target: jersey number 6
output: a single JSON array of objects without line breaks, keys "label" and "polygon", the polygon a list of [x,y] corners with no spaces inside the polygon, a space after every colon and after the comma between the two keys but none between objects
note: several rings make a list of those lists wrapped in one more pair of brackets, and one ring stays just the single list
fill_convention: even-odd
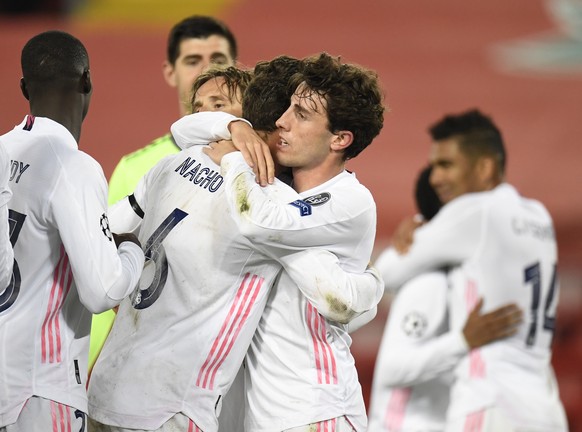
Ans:
[{"label": "jersey number 6", "polygon": [[[140,282],[131,297],[132,304],[135,309],[145,309],[152,305],[159,297],[164,287],[167,277],[168,265],[165,250],[162,243],[165,238],[180,221],[189,214],[177,208],[172,211],[172,212],[160,225],[149,238],[146,243],[145,255],[146,261]],[[144,290],[140,286],[142,281],[148,274],[151,278],[151,283]]]}]

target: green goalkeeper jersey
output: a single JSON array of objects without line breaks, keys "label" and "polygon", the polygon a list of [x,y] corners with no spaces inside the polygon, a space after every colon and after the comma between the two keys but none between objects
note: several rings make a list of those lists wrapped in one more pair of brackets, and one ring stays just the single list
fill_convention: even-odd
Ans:
[{"label": "green goalkeeper jersey", "polygon": [[181,150],[175,143],[170,133],[157,139],[145,147],[122,157],[111,176],[109,183],[109,205],[113,204],[133,192],[139,181],[154,165],[164,157],[171,154],[177,153]]}]

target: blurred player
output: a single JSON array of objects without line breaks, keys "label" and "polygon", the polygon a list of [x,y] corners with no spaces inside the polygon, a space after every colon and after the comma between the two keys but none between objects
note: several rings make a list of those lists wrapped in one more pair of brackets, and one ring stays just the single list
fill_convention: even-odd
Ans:
[{"label": "blurred player", "polygon": [[[291,189],[277,181],[264,189],[257,185],[252,171],[239,156],[236,164],[231,154],[223,158],[222,167],[226,179],[237,186],[228,197],[237,211],[239,225],[248,238],[260,243],[266,252],[273,254],[282,243],[320,247],[332,251],[339,259],[340,264],[346,271],[361,272],[368,265],[374,240],[376,221],[375,205],[370,193],[345,168],[345,161],[356,156],[369,145],[382,128],[384,107],[375,74],[354,65],[344,64],[326,54],[303,60],[302,68],[292,81],[294,90],[290,106],[277,121],[280,138],[272,143],[277,164],[291,168],[293,189],[298,193],[296,201],[274,200],[269,193]],[[349,347],[351,343],[346,324],[355,316],[338,292],[328,291],[323,302],[316,303],[314,296],[296,288],[292,269],[286,269],[272,291],[246,360],[248,404],[244,430],[252,431],[365,430],[367,422],[361,389]],[[179,146],[182,140],[196,141],[195,137],[187,137],[188,117],[171,126]],[[229,126],[234,140],[239,129],[248,127],[238,121]],[[219,161],[223,150],[215,148],[207,153]],[[359,292],[352,291],[351,303],[361,301]],[[381,298],[374,292],[374,305]],[[244,116],[249,118],[243,101]]]},{"label": "blurred player", "polygon": [[[168,85],[177,90],[180,114],[182,116],[191,112],[192,85],[196,78],[212,64],[225,65],[233,65],[237,58],[237,45],[235,37],[224,23],[213,17],[195,15],[182,20],[173,27],[168,37],[167,50],[167,57],[163,64],[163,76]],[[140,178],[161,159],[168,155],[179,151],[169,132],[143,148],[122,157],[109,180],[109,204],[113,204],[133,192]],[[94,317],[91,333],[90,368],[92,367],[110,329],[114,318],[114,311],[108,311]]]},{"label": "blurred player", "polygon": [[462,359],[456,370],[447,417],[447,431],[475,430],[492,431],[538,430],[565,431],[567,426],[550,362],[552,338],[558,294],[557,263],[557,249],[552,220],[544,206],[539,202],[521,197],[512,186],[504,182],[505,168],[505,151],[501,134],[490,118],[475,110],[447,116],[430,128],[433,143],[430,158],[433,169],[430,180],[444,206],[430,222],[415,231],[413,245],[404,257],[389,251],[378,258],[377,265],[382,268],[387,286],[396,288],[419,273],[449,265],[459,265],[459,271],[451,278],[452,290],[450,307],[452,331],[458,331],[481,296],[487,311],[513,301],[523,311],[526,318],[515,335],[472,351]]},{"label": "blurred player", "polygon": [[11,280],[13,264],[13,250],[10,241],[10,235],[8,219],[8,203],[11,197],[11,192],[8,186],[8,181],[11,174],[8,156],[2,146],[0,146],[0,291],[0,305],[9,300],[7,297],[8,292],[4,292],[4,287],[8,286]]},{"label": "blurred player", "polygon": [[[268,291],[280,271],[280,266],[272,256],[260,252],[260,246],[249,242],[240,232],[233,219],[237,210],[229,206],[225,195],[237,187],[218,172],[219,167],[205,154],[203,146],[195,146],[162,161],[146,174],[133,195],[117,204],[112,211],[112,225],[134,226],[146,244],[146,255],[149,260],[138,288],[131,299],[122,303],[111,334],[95,367],[89,389],[91,413],[99,430],[122,431],[137,429],[166,431],[171,429],[215,431],[223,400],[241,364],[265,304]],[[375,275],[367,273],[353,279],[340,269],[334,256],[321,250],[304,252],[299,248],[281,243],[276,257],[297,280],[301,287],[314,295],[316,304],[325,304],[325,290],[337,291],[363,280],[368,291],[377,292],[381,284]],[[273,195],[288,202],[297,199],[292,189],[285,199],[280,190]],[[360,307],[365,300],[359,299],[352,304]],[[354,313],[349,303],[345,313]],[[235,165],[239,158],[238,152],[232,159]],[[365,309],[373,306],[371,299]]]},{"label": "blurred player", "polygon": [[[469,350],[516,331],[515,326],[519,321],[520,314],[516,307],[503,308],[484,315],[479,314],[480,304],[470,314],[461,332],[449,331],[448,318],[448,291],[447,272],[443,270],[428,272],[413,278],[402,286],[391,303],[390,310],[376,362],[371,398],[369,432],[392,431],[410,432],[443,431],[445,427],[445,420],[453,369]],[[415,195],[421,221],[429,221],[440,209],[440,201],[429,183],[430,165],[420,173],[416,184]]]},{"label": "blurred player", "polygon": [[23,77],[20,84],[24,97],[29,100],[31,114],[26,116],[21,124],[0,138],[0,146],[5,146],[13,167],[10,183],[13,194],[10,203],[11,240],[14,246],[14,268],[11,282],[4,292],[0,312],[0,377],[0,430],[8,432],[50,431],[61,425],[62,430],[85,431],[87,407],[86,384],[91,315],[116,306],[135,287],[143,267],[145,257],[134,235],[112,235],[108,225],[106,181],[99,163],[78,149],[81,127],[89,107],[92,91],[88,55],[81,41],[66,33],[51,30],[35,36],[24,46],[21,57]]}]

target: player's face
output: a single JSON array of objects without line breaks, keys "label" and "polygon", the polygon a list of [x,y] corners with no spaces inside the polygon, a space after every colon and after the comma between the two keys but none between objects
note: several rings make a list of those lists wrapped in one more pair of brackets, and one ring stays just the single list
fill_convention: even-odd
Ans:
[{"label": "player's face", "polygon": [[329,130],[325,99],[307,90],[302,83],[291,98],[291,105],[276,122],[280,135],[280,139],[276,147],[276,158],[282,166],[308,171],[321,165],[331,154],[331,144],[335,135]]},{"label": "player's face", "polygon": [[476,173],[474,161],[468,156],[462,152],[456,138],[452,138],[435,142],[432,146],[430,157],[430,162],[432,166],[432,172],[430,178],[430,182],[442,203],[445,204],[457,197],[466,193],[475,192],[482,190]]},{"label": "player's face", "polygon": [[182,40],[179,47],[179,55],[174,65],[172,65],[166,61],[164,64],[164,75],[169,85],[173,87],[177,88],[180,102],[181,115],[188,114],[190,109],[191,91],[192,86],[195,79],[212,64],[217,64],[234,65],[234,59],[230,56],[228,40],[223,37],[216,35],[212,35],[205,39],[193,38]]},{"label": "player's face", "polygon": [[242,97],[237,87],[237,94],[230,96],[223,77],[218,77],[207,81],[201,86],[196,93],[192,109],[193,112],[218,111],[226,112],[238,117],[242,117],[242,106],[241,101]]}]

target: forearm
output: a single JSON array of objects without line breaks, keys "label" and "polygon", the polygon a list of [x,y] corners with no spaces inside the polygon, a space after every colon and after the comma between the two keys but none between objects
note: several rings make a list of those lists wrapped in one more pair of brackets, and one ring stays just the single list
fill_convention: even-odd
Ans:
[{"label": "forearm", "polygon": [[231,139],[231,135],[228,126],[232,121],[246,121],[224,112],[201,112],[185,116],[173,123],[170,129],[176,143],[181,149],[189,148],[194,145],[206,145],[211,142]]},{"label": "forearm", "polygon": [[384,356],[383,371],[384,380],[382,385],[393,387],[406,387],[430,380],[442,374],[453,370],[464,355],[468,352],[468,348],[461,333],[449,332],[433,339],[416,344],[394,343],[388,339],[386,343],[387,351]]},{"label": "forearm", "polygon": [[369,268],[363,273],[349,273],[342,269],[336,256],[325,250],[312,249],[307,251],[293,254],[282,258],[281,262],[289,275],[297,285],[303,294],[318,311],[321,315],[330,320],[344,324],[348,323],[359,315],[376,307],[383,294],[383,282],[375,269]]}]

